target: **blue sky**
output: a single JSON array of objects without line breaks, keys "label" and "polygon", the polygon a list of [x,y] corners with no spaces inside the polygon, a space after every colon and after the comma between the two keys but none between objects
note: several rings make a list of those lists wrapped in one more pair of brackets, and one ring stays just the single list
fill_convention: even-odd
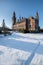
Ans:
[{"label": "blue sky", "polygon": [[28,17],[32,16],[35,17],[37,10],[39,14],[39,24],[42,29],[43,25],[43,0],[0,0],[0,26],[2,23],[3,19],[5,19],[5,22],[7,26],[11,27],[12,20],[12,16],[14,11],[16,12],[16,16],[18,20],[19,16]]}]

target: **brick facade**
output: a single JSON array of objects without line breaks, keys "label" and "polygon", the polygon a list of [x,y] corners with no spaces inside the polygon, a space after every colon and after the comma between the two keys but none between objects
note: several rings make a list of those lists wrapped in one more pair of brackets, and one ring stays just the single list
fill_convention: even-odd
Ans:
[{"label": "brick facade", "polygon": [[[27,18],[23,19],[25,18],[18,20],[20,21],[16,21],[14,17],[13,21],[14,19],[13,23],[15,24],[12,25],[13,30],[21,30],[34,31],[38,31],[39,23],[38,19],[33,17],[28,17],[30,18]],[[17,23],[14,23],[15,21]]]}]

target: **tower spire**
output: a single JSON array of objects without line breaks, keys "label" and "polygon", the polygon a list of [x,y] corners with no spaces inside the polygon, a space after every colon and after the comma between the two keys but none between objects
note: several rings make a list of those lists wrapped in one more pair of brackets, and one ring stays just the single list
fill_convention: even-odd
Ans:
[{"label": "tower spire", "polygon": [[12,20],[13,24],[12,24],[13,26],[16,22],[16,14],[14,10]]},{"label": "tower spire", "polygon": [[35,18],[39,21],[39,15],[37,11],[36,14]]}]

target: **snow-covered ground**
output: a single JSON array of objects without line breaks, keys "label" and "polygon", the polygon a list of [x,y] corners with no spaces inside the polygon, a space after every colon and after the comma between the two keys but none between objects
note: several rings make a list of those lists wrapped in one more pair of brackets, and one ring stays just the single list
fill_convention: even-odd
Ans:
[{"label": "snow-covered ground", "polygon": [[31,33],[26,34],[15,32],[10,36],[9,34],[8,36],[0,35],[0,65],[43,65],[43,34],[29,34]]}]

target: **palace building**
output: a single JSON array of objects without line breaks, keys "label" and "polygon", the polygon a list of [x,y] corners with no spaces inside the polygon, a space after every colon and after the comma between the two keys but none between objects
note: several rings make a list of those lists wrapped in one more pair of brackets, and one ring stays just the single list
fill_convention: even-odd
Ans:
[{"label": "palace building", "polygon": [[39,17],[38,12],[37,12],[35,17],[32,17],[32,16],[28,18],[26,18],[20,17],[17,21],[16,19],[16,15],[14,11],[12,19],[12,29],[15,31],[22,31],[23,30],[32,32],[30,31],[33,31],[38,32],[39,30]]}]

